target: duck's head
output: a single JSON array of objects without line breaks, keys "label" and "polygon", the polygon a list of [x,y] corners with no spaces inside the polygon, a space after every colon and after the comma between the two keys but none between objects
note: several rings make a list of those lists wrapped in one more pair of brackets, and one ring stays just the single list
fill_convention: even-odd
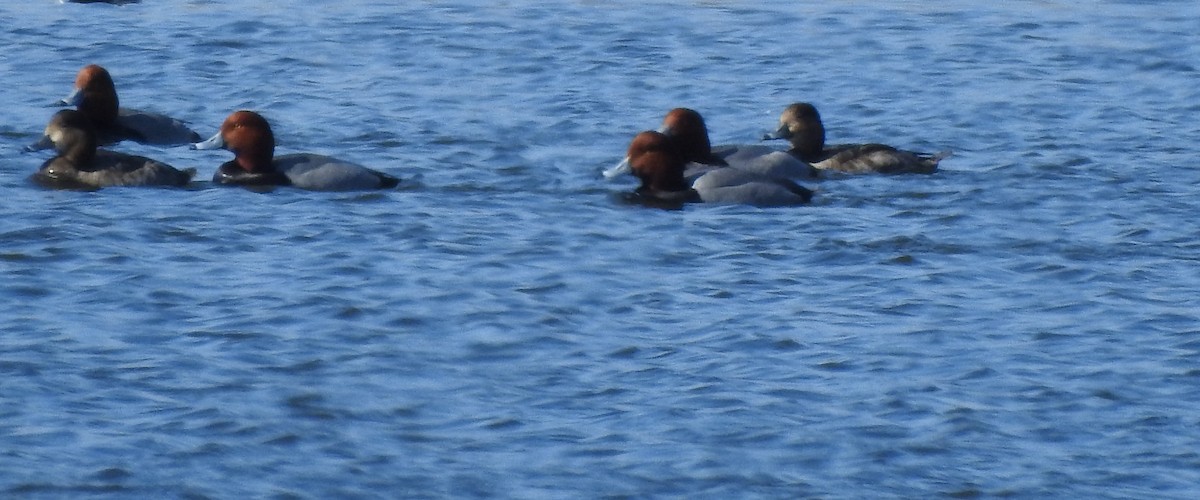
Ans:
[{"label": "duck's head", "polygon": [[84,67],[77,74],[72,93],[60,102],[65,105],[74,106],[97,126],[107,126],[115,124],[118,116],[119,102],[113,79],[107,70],[99,65],[92,64]]},{"label": "duck's head", "polygon": [[669,111],[665,116],[658,132],[666,135],[674,141],[686,161],[705,163],[712,163],[711,145],[705,121],[699,112],[688,108],[676,108]]},{"label": "duck's head", "polygon": [[763,139],[787,139],[791,144],[793,149],[805,159],[814,159],[820,156],[825,144],[825,130],[819,113],[813,104],[803,102],[790,104],[781,114],[779,121],[780,125],[774,133],[768,135]]},{"label": "duck's head", "polygon": [[650,189],[656,191],[680,191],[688,189],[683,174],[687,162],[673,139],[660,132],[654,131],[645,131],[636,135],[628,148],[627,155],[632,173],[642,181],[642,189]]},{"label": "duck's head", "polygon": [[44,130],[43,142],[47,141],[52,144],[60,156],[66,158],[75,164],[80,165],[88,162],[94,157],[97,145],[97,140],[90,121],[78,110],[64,109],[55,113],[50,120]]},{"label": "duck's head", "polygon": [[192,149],[227,149],[235,154],[235,163],[246,172],[266,172],[272,170],[271,166],[275,144],[272,130],[267,120],[256,112],[245,110],[239,110],[228,116],[216,134],[206,141],[192,145]]}]

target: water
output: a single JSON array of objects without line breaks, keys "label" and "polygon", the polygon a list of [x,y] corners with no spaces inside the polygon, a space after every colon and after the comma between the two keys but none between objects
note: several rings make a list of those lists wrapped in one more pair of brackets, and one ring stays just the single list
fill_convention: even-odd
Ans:
[{"label": "water", "polygon": [[[1199,7],[1193,2],[834,2],[815,6],[740,2],[345,2],[151,1],[118,7],[37,0],[0,5],[0,159],[0,312],[0,495],[21,498],[134,497],[550,497],[956,497],[1195,498],[1200,492],[1200,390],[1197,251]],[[121,144],[120,149],[199,169],[202,180],[188,190],[43,191],[26,180],[45,156],[25,153],[82,65],[101,63],[113,73],[124,105],[172,114],[207,136],[233,109],[252,108],[272,119],[282,152],[333,153],[405,178],[403,188],[381,193],[252,192],[211,187],[206,180],[229,153]],[[884,141],[911,149],[956,151],[935,176],[847,178],[820,182],[813,206],[782,209],[711,205],[661,212],[621,202],[634,181],[600,181],[637,131],[654,127],[670,107],[691,106],[706,114],[715,143],[747,142],[773,127],[783,106],[801,99],[819,106],[833,142]]]}]

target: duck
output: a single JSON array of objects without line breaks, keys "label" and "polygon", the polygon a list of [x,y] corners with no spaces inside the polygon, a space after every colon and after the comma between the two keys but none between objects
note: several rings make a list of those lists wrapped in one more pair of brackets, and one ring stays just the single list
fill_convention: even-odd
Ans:
[{"label": "duck", "polygon": [[947,151],[934,154],[907,151],[879,143],[832,145],[825,144],[825,130],[819,113],[813,104],[805,102],[797,102],[786,107],[779,119],[780,125],[776,131],[765,136],[763,140],[786,139],[791,143],[790,154],[823,172],[840,172],[850,174],[877,173],[889,174],[916,173],[928,174],[935,172],[940,161],[951,154]]},{"label": "duck", "polygon": [[[672,138],[689,165],[685,172],[685,177],[695,179],[716,168],[730,167],[764,176],[789,179],[804,179],[816,177],[817,172],[813,167],[785,152],[761,145],[732,145],[712,146],[703,116],[692,108],[673,108],[665,115],[661,126],[657,131]],[[604,177],[610,179],[629,172],[628,156],[617,165],[603,172]]]},{"label": "duck", "polygon": [[635,199],[654,206],[676,207],[688,203],[744,204],[765,207],[801,205],[811,202],[813,192],[787,179],[762,175],[754,172],[733,168],[720,168],[709,170],[690,182],[684,176],[689,157],[675,139],[659,131],[645,131],[636,135],[630,144],[627,153],[631,173],[640,180],[641,184],[633,193]]},{"label": "duck", "polygon": [[180,170],[161,162],[144,157],[106,150],[97,149],[97,139],[91,123],[82,113],[76,110],[66,109],[54,113],[43,134],[56,147],[57,155],[46,161],[33,176],[34,182],[51,188],[82,189],[95,189],[118,186],[172,186],[179,187],[187,185],[197,172],[192,168]]},{"label": "duck", "polygon": [[[199,141],[203,138],[181,121],[162,114],[120,107],[114,82],[109,72],[102,66],[91,64],[82,68],[77,74],[72,93],[56,104],[73,106],[91,121],[100,144],[109,145],[126,140],[152,145],[183,145]],[[26,147],[27,151],[47,149],[53,146],[44,140]]]},{"label": "duck", "polygon": [[395,188],[400,182],[399,178],[357,164],[318,154],[302,153],[274,156],[275,140],[270,124],[262,115],[250,110],[238,110],[229,115],[221,126],[219,131],[208,140],[191,145],[193,150],[226,149],[236,154],[234,159],[221,165],[214,174],[213,182],[217,184],[253,187],[288,186],[315,191],[340,191]]}]

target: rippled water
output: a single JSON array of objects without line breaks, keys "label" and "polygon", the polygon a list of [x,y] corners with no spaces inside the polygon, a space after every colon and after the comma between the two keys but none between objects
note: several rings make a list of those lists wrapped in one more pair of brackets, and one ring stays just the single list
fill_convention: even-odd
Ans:
[{"label": "rippled water", "polygon": [[[1197,265],[1200,9],[1195,2],[839,2],[795,7],[785,2],[344,2],[151,1],[117,7],[31,0],[0,4],[0,160],[0,378],[0,494],[6,497],[777,497],[1100,497],[1193,498],[1200,494],[1200,271]],[[46,156],[24,153],[83,64],[102,63],[113,73],[124,105],[172,114],[207,136],[234,109],[252,107],[273,120],[281,151],[335,154],[405,178],[395,192],[338,194],[213,188],[205,180],[186,190],[46,191],[26,180]],[[833,142],[884,141],[908,148],[956,151],[934,176],[848,178],[821,182],[813,206],[783,209],[697,205],[675,212],[628,206],[618,196],[635,182],[599,180],[638,130],[653,128],[668,108],[688,105],[706,114],[715,143],[752,141],[774,125],[779,110],[797,99],[818,104]],[[211,174],[230,154],[124,144],[119,148]]]}]

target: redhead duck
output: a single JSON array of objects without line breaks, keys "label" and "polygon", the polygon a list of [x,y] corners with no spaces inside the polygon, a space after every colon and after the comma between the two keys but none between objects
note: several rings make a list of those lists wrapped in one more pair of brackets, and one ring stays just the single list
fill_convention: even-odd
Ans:
[{"label": "redhead duck", "polygon": [[928,154],[901,150],[881,144],[825,145],[825,128],[818,112],[813,104],[800,102],[789,105],[780,116],[780,125],[776,132],[767,135],[764,139],[788,139],[793,147],[789,152],[800,160],[810,163],[819,171],[833,171],[855,174],[876,172],[889,174],[908,173],[932,173],[937,169],[938,163],[951,153]]},{"label": "redhead duck", "polygon": [[[685,177],[694,179],[718,167],[732,167],[764,176],[793,179],[815,177],[817,172],[810,166],[786,153],[762,146],[748,145],[727,145],[712,147],[705,122],[700,112],[687,108],[674,108],[667,113],[658,131],[672,139],[689,165],[685,173]],[[627,157],[620,164],[604,172],[605,178],[612,178],[630,171]]]},{"label": "redhead duck", "polygon": [[43,134],[53,143],[58,155],[44,163],[33,177],[34,181],[45,186],[57,188],[88,189],[117,186],[185,186],[196,173],[195,169],[178,170],[166,164],[144,157],[97,149],[97,140],[90,121],[81,113],[75,110],[62,110],[53,115]]},{"label": "redhead duck", "polygon": [[401,180],[393,176],[358,165],[326,156],[306,153],[274,156],[275,140],[270,126],[265,118],[255,112],[243,110],[234,112],[225,120],[216,134],[206,141],[192,145],[193,149],[226,149],[235,153],[235,158],[219,167],[213,178],[214,183],[231,185],[254,186],[291,186],[306,190],[337,191],[391,188],[397,186]]},{"label": "redhead duck", "polygon": [[735,168],[717,168],[702,174],[689,185],[684,173],[687,163],[687,155],[672,138],[658,131],[645,131],[635,136],[627,152],[631,172],[641,180],[641,185],[633,194],[641,201],[658,206],[677,206],[691,202],[746,204],[758,206],[782,206],[804,204],[810,202],[813,192],[789,180],[771,177]]},{"label": "redhead duck", "polygon": [[[107,145],[126,140],[155,145],[180,145],[198,141],[202,138],[180,121],[160,114],[119,107],[119,101],[113,80],[105,68],[92,64],[84,67],[78,72],[72,93],[59,104],[74,106],[91,121],[100,144]],[[53,145],[43,140],[26,148],[32,150],[47,149]]]}]

